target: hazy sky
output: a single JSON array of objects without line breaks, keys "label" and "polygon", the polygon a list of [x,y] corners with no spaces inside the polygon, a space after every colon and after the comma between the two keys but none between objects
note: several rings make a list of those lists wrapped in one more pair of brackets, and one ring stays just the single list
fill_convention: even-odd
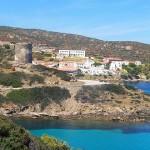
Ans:
[{"label": "hazy sky", "polygon": [[15,26],[19,27],[32,28],[37,28],[44,29],[52,31],[64,32],[69,33],[74,33],[106,40],[128,40],[139,41],[143,42],[150,43],[150,0],[0,0],[0,25]]}]

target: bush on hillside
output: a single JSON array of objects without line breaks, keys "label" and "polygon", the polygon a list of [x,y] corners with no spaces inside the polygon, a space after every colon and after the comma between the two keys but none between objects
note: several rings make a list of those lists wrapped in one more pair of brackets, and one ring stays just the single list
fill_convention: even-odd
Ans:
[{"label": "bush on hillside", "polygon": [[114,93],[112,94],[117,94],[121,95],[126,93],[124,88],[122,87],[124,86],[113,84],[104,84],[106,85],[96,86],[84,86],[77,92],[76,97],[75,95],[76,100],[83,102],[99,102],[106,99],[105,94],[105,92]]},{"label": "bush on hillside", "polygon": [[0,73],[0,84],[6,86],[11,86],[15,88],[23,86],[22,85],[22,80],[21,82],[23,74],[18,72],[13,72],[15,73]]},{"label": "bush on hillside", "polygon": [[44,87],[40,88],[36,88],[26,89],[14,90],[8,93],[6,97],[8,100],[8,101],[18,104],[26,105],[30,104],[34,104],[39,103],[43,104],[43,105],[48,103],[52,101],[56,102],[60,102],[70,97],[70,94],[68,90],[64,88],[56,87]]},{"label": "bush on hillside", "polygon": [[15,88],[20,87],[23,85],[23,80],[27,81],[31,84],[30,85],[36,82],[39,83],[44,83],[44,78],[40,76],[36,75],[32,75],[26,74],[22,72],[18,72],[4,73],[1,72],[0,75],[0,85],[7,86],[11,86]]},{"label": "bush on hillside", "polygon": [[46,145],[50,146],[52,150],[58,149],[59,150],[69,150],[70,149],[68,145],[67,147],[67,144],[63,143],[65,142],[60,141],[57,139],[53,137],[50,137],[46,135],[45,135],[41,137],[41,139]]},{"label": "bush on hillside", "polygon": [[6,98],[2,95],[0,93],[0,104],[6,101]]},{"label": "bush on hillside", "polygon": [[5,49],[10,49],[10,45],[6,44],[3,45]]},{"label": "bush on hillside", "polygon": [[101,90],[111,92],[117,94],[125,94],[126,93],[125,90],[122,85],[112,84],[105,84],[101,86]]},{"label": "bush on hillside", "polygon": [[15,52],[14,49],[8,49],[1,47],[0,48],[0,63],[11,61],[15,60],[14,59]]},{"label": "bush on hillside", "polygon": [[11,69],[12,68],[12,64],[10,64],[6,61],[7,62],[4,61],[1,65],[0,63],[0,68],[7,69]]},{"label": "bush on hillside", "polygon": [[39,72],[44,73],[42,74],[50,76],[55,75],[61,79],[62,80],[66,81],[70,81],[71,80],[71,76],[67,73],[63,71],[58,70],[53,68],[48,68],[44,66],[40,65],[34,65],[36,66],[32,66],[32,69]]},{"label": "bush on hillside", "polygon": [[30,77],[30,85],[34,84],[35,83],[44,83],[44,78],[42,76],[36,75],[34,75]]}]

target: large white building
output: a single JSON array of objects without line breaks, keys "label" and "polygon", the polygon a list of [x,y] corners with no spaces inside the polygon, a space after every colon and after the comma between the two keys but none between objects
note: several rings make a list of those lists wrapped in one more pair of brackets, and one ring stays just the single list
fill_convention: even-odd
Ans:
[{"label": "large white building", "polygon": [[85,51],[83,50],[59,50],[59,56],[64,57],[85,57]]}]

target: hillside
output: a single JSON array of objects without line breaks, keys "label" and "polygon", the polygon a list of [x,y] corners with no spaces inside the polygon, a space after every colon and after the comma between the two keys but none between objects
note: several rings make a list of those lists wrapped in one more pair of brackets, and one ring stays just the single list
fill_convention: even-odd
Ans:
[{"label": "hillside", "polygon": [[32,42],[34,46],[35,45],[40,44],[46,44],[50,47],[53,47],[57,49],[55,50],[62,49],[85,49],[88,55],[110,56],[120,57],[124,59],[135,60],[140,60],[143,62],[150,62],[150,45],[136,42],[124,41],[125,42],[118,41],[114,42],[110,41],[105,41],[87,37],[79,35],[62,33],[45,31],[46,30],[32,29],[24,29],[20,28],[8,27],[1,26],[0,29],[0,41],[21,42]]}]

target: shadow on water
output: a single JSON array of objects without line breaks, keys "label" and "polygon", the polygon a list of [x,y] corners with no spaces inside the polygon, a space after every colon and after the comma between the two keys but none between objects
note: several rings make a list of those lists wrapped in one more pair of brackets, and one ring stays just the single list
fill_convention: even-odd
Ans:
[{"label": "shadow on water", "polygon": [[115,129],[122,131],[122,133],[126,134],[139,133],[150,133],[150,122],[144,123],[127,123],[109,122],[96,121],[86,120],[52,120],[46,119],[48,120],[38,119],[13,119],[16,123],[24,127],[29,130],[33,130],[48,129],[65,129],[82,130],[117,130]]}]

